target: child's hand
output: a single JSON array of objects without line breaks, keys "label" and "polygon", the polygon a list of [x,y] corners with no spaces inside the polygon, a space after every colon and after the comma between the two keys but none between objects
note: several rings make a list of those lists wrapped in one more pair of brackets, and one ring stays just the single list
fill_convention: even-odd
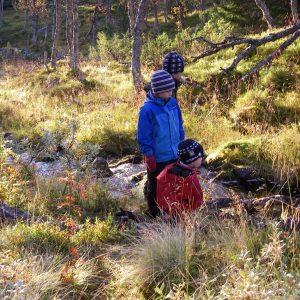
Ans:
[{"label": "child's hand", "polygon": [[154,172],[156,168],[156,160],[154,156],[145,156],[144,159],[145,164],[146,162],[147,167],[150,172]]}]

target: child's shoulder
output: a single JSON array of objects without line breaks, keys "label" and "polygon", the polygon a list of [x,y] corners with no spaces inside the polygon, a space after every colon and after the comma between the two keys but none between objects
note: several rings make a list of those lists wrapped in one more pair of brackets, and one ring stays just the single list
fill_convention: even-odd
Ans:
[{"label": "child's shoulder", "polygon": [[175,163],[169,168],[168,173],[170,174],[177,175],[175,176],[187,177],[193,174],[193,172],[192,170],[185,167],[177,163]]},{"label": "child's shoulder", "polygon": [[179,109],[179,105],[178,102],[176,98],[172,96],[169,101],[169,104],[177,106]]}]

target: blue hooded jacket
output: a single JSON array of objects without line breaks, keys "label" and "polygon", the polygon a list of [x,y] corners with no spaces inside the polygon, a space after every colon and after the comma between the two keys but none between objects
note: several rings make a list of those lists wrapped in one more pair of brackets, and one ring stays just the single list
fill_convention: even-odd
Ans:
[{"label": "blue hooded jacket", "polygon": [[145,156],[154,155],[157,162],[163,162],[175,159],[178,157],[178,143],[184,140],[184,132],[181,112],[176,99],[172,97],[167,101],[159,98],[155,98],[151,90],[147,95],[145,102],[139,113],[137,136],[138,143],[141,151]]}]

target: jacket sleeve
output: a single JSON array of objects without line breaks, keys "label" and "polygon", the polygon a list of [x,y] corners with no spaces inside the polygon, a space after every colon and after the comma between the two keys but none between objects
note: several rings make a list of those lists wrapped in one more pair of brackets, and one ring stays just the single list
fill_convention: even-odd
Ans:
[{"label": "jacket sleeve", "polygon": [[137,139],[141,152],[146,156],[154,155],[153,154],[153,143],[154,145],[153,138],[153,126],[151,120],[151,111],[148,110],[143,107],[142,107],[139,113],[138,124],[137,135]]},{"label": "jacket sleeve", "polygon": [[183,141],[185,138],[185,134],[183,126],[183,122],[182,115],[179,105],[177,103],[178,107],[178,111],[179,125],[180,141]]}]

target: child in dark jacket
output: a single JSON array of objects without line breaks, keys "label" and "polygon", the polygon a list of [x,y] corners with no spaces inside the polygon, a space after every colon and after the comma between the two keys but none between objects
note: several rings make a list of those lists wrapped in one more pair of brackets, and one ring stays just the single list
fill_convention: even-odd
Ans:
[{"label": "child in dark jacket", "polygon": [[144,160],[147,166],[147,175],[146,191],[145,195],[148,203],[149,212],[151,216],[155,217],[159,212],[156,202],[156,178],[163,169],[169,164],[176,161],[178,157],[177,149],[180,142],[184,140],[184,132],[181,112],[176,99],[171,96],[175,87],[175,82],[171,75],[162,69],[153,73],[151,79],[151,89],[148,93],[144,104],[141,108],[139,115],[138,123],[137,138],[140,149],[144,156]]},{"label": "child in dark jacket", "polygon": [[178,151],[179,160],[178,161],[167,166],[157,177],[157,202],[158,206],[161,210],[169,215],[179,217],[196,209],[202,205],[203,201],[203,194],[197,175],[199,172],[198,170],[201,164],[204,153],[202,146],[192,139],[187,139],[179,144]]}]

